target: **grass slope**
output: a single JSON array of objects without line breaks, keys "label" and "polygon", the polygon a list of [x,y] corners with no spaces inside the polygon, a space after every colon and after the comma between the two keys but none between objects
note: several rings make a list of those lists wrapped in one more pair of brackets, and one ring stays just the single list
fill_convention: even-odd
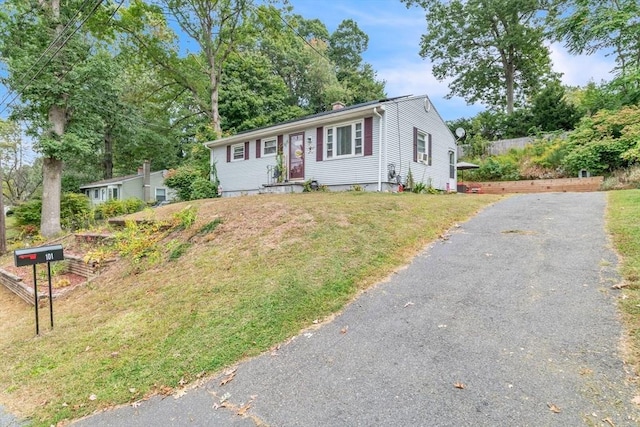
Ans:
[{"label": "grass slope", "polygon": [[[34,337],[34,310],[0,286],[0,353],[3,361],[0,376],[0,402],[12,412],[31,418],[34,425],[48,426],[62,420],[81,417],[100,408],[135,401],[155,392],[165,392],[262,352],[296,334],[304,327],[339,310],[361,290],[371,286],[410,260],[421,249],[455,223],[464,220],[500,197],[488,195],[428,195],[356,193],[352,192],[250,197],[198,201],[189,204],[198,213],[194,224],[186,230],[172,232],[157,244],[157,261],[122,259],[97,280],[55,303],[56,328],[49,331],[47,309],[41,310],[41,336]],[[153,219],[166,219],[186,208],[184,203],[153,210]],[[143,219],[149,212],[137,214]]]},{"label": "grass slope", "polygon": [[636,374],[640,374],[640,190],[626,190],[609,193],[608,225],[612,236],[613,242],[621,258],[620,270],[625,286],[623,297],[620,301],[620,305],[627,333],[628,362],[634,366]]}]

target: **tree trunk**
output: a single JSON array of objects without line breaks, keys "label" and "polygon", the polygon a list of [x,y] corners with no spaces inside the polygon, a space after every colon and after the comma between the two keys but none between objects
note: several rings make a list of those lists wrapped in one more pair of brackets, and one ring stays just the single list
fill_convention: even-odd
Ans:
[{"label": "tree trunk", "polygon": [[[61,184],[62,170],[63,164],[62,160],[54,157],[45,157],[43,163],[43,188],[40,232],[43,237],[48,238],[53,237],[61,232],[60,218]],[[67,112],[66,108],[54,104],[49,107],[48,117],[52,134],[61,139],[64,134],[67,122]],[[59,0],[51,0],[51,6],[53,15],[57,20],[60,15],[60,4]],[[61,34],[63,27],[59,24],[56,29],[56,35]]]},{"label": "tree trunk", "polygon": [[0,254],[4,254],[7,250],[6,239],[6,227],[5,218],[4,201],[4,197],[3,192],[1,187],[3,180],[3,174],[2,165],[0,162]]},{"label": "tree trunk", "polygon": [[46,157],[43,162],[43,183],[42,206],[41,222],[40,231],[42,236],[48,238],[55,236],[61,232],[60,219],[61,181],[63,162],[59,159],[51,157]]},{"label": "tree trunk", "polygon": [[209,51],[207,52],[209,63],[210,78],[211,92],[211,116],[213,129],[216,134],[216,138],[221,136],[221,127],[219,113],[219,96],[218,83],[215,59],[213,52]]},{"label": "tree trunk", "polygon": [[[42,200],[41,223],[41,235],[46,238],[53,237],[61,232],[60,217],[61,183],[62,168],[63,164],[62,160],[52,157],[46,157],[43,163],[43,189]],[[55,105],[49,109],[49,121],[52,127],[51,131],[59,138],[63,136],[66,124],[66,109]]]},{"label": "tree trunk", "polygon": [[512,61],[510,61],[506,69],[505,77],[506,83],[506,98],[507,96],[506,104],[507,114],[510,115],[514,112],[514,69]]}]

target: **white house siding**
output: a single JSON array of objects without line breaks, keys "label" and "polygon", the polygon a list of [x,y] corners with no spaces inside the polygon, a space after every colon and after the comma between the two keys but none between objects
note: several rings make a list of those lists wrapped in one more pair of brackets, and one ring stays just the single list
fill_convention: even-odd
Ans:
[{"label": "white house siding", "polygon": [[[402,99],[385,104],[386,135],[385,140],[386,154],[383,158],[384,168],[390,163],[395,164],[396,173],[400,174],[403,182],[405,182],[410,167],[415,182],[429,183],[435,188],[440,190],[455,189],[455,179],[449,179],[449,150],[456,150],[455,139],[433,106],[431,104],[429,111],[425,110],[423,97]],[[413,160],[413,127],[423,132],[431,134],[432,148],[431,166]]]},{"label": "white house siding", "polygon": [[[372,126],[373,154],[368,156],[360,156],[326,159],[323,152],[323,160],[319,162],[316,157],[317,141],[317,132],[315,127],[309,135],[312,139],[312,145],[314,149],[312,153],[307,155],[305,166],[305,178],[315,180],[321,185],[334,186],[344,186],[357,185],[366,186],[366,190],[375,191],[377,188],[378,177],[379,133],[379,119],[373,116]],[[371,117],[371,115],[367,115],[362,118]],[[334,123],[340,124],[341,120]]]},{"label": "white house siding", "polygon": [[[378,136],[378,117],[373,117],[372,129],[373,149],[373,155],[330,159],[326,160],[323,152],[323,161],[317,162],[317,127],[296,129],[285,133],[283,137],[284,153],[288,153],[288,139],[291,134],[304,133],[305,151],[304,181],[309,180],[315,180],[321,185],[334,186],[359,184],[366,185],[368,190],[374,190],[378,180],[378,155],[379,151]],[[254,194],[261,190],[265,184],[270,184],[267,167],[276,165],[276,155],[256,158],[256,139],[248,141],[249,159],[227,162],[227,145],[212,148],[212,159],[215,163],[220,183],[224,195]],[[277,136],[266,132],[261,141]],[[341,120],[336,120],[336,125],[344,122]],[[371,117],[370,113],[362,118]],[[354,122],[351,118],[345,122]]]},{"label": "white house siding", "polygon": [[255,193],[264,185],[268,183],[267,166],[274,166],[276,163],[276,157],[272,156],[256,158],[256,140],[249,141],[249,160],[240,160],[227,162],[227,145],[213,148],[212,153],[212,159],[215,163],[223,194],[228,195],[235,193],[239,194],[244,193],[250,194]]},{"label": "white house siding", "polygon": [[[337,117],[321,116],[317,121],[324,128],[337,124],[352,122],[369,117],[372,123],[372,155],[327,159],[324,151],[321,162],[317,160],[317,135],[319,124],[314,120],[306,120],[297,127],[295,123],[279,125],[261,130],[250,131],[247,140],[242,140],[242,135],[231,137],[228,145],[221,141],[219,146],[211,143],[211,161],[215,162],[223,196],[253,194],[263,190],[263,186],[272,182],[267,173],[267,167],[276,165],[276,156],[256,156],[256,139],[263,141],[282,135],[284,154],[288,154],[288,139],[291,134],[304,133],[305,153],[304,177],[301,181],[314,180],[331,188],[346,189],[353,185],[359,185],[370,191],[376,191],[381,181],[383,191],[397,189],[396,180],[388,178],[388,165],[392,162],[404,182],[410,166],[415,181],[429,184],[440,190],[455,189],[455,178],[449,179],[449,151],[456,148],[455,139],[433,106],[429,104],[428,112],[424,108],[425,96],[401,98],[361,107],[354,112],[345,110],[346,115],[336,111]],[[426,165],[413,160],[414,128],[431,135],[431,165]],[[246,144],[245,160],[229,161],[228,147],[238,144]],[[326,147],[326,135],[323,131],[323,148]],[[374,113],[374,109],[382,116],[382,120]]]}]

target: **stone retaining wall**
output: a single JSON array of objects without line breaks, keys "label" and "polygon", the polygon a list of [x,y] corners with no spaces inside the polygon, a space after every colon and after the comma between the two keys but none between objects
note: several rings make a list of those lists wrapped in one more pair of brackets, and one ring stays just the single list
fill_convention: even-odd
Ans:
[{"label": "stone retaining wall", "polygon": [[[90,280],[97,276],[101,267],[115,261],[115,259],[106,260],[101,265],[96,262],[85,263],[83,259],[79,256],[69,254],[65,254],[65,258],[62,262],[65,264],[64,273],[72,273],[83,277]],[[32,305],[34,304],[34,292],[32,287],[24,284],[22,278],[0,268],[0,284],[2,284],[21,298],[26,302]],[[38,300],[48,298],[48,294],[44,294],[40,292],[38,296]],[[52,298],[54,299],[63,292],[54,292]]]},{"label": "stone retaining wall", "polygon": [[[0,268],[0,282],[6,287],[17,295],[22,299],[29,304],[34,305],[34,296],[33,289],[29,286],[24,285],[22,278],[6,271]],[[46,295],[40,294],[38,295],[38,299],[46,298]]]}]

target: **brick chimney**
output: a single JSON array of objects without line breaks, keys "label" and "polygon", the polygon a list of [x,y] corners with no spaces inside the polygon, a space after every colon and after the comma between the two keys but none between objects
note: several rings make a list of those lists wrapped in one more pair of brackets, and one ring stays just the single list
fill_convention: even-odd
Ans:
[{"label": "brick chimney", "polygon": [[332,110],[338,110],[344,108],[345,108],[345,104],[339,101],[338,102],[334,102],[332,105]]}]

